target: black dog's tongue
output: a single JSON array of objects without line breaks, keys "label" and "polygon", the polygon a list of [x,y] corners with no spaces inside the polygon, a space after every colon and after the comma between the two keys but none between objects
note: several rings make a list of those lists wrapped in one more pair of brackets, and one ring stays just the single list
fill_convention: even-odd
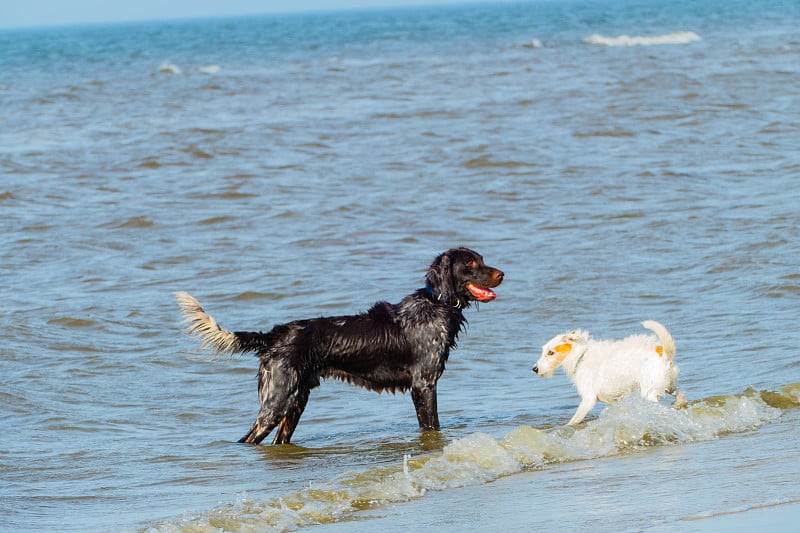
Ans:
[{"label": "black dog's tongue", "polygon": [[466,283],[466,287],[471,294],[481,302],[487,302],[492,300],[496,298],[496,293],[490,289],[477,286],[470,282]]}]

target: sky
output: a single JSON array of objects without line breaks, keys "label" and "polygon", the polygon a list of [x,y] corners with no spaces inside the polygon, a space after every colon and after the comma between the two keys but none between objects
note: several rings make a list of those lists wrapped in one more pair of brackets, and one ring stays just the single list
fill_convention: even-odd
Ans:
[{"label": "sky", "polygon": [[337,10],[395,6],[468,3],[468,0],[122,0],[0,0],[0,28],[7,28],[149,20],[154,20],[255,14]]}]

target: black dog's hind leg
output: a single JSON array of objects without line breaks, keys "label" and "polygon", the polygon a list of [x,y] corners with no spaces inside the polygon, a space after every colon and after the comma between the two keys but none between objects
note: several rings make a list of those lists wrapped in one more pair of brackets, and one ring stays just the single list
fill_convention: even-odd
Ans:
[{"label": "black dog's hind leg", "polygon": [[238,442],[243,443],[258,444],[271,432],[278,423],[276,419],[271,420],[259,413],[255,423],[247,434],[241,438]]},{"label": "black dog's hind leg", "polygon": [[295,399],[295,403],[289,408],[285,415],[281,420],[278,426],[276,434],[272,444],[288,444],[293,434],[307,403],[309,395],[309,391],[303,387],[301,387]]},{"label": "black dog's hind leg", "polygon": [[280,361],[262,361],[258,374],[259,396],[261,403],[261,408],[255,422],[249,432],[238,441],[242,443],[258,444],[271,433],[276,426],[280,426],[273,443],[277,444],[289,442],[308,400],[309,390],[302,386],[298,386],[300,381],[294,369]]},{"label": "black dog's hind leg", "polygon": [[419,386],[413,386],[411,392],[412,399],[415,407],[419,425],[423,430],[430,430],[439,429],[440,425],[438,416],[437,401],[436,383],[429,383]]}]

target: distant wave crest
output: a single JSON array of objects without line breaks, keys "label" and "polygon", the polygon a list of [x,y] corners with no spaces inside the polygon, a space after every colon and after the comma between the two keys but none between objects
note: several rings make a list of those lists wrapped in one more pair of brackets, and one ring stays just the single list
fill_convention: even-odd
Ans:
[{"label": "distant wave crest", "polygon": [[172,63],[166,62],[160,65],[158,71],[164,73],[177,75],[182,73],[181,69],[176,65]]},{"label": "distant wave crest", "polygon": [[[159,66],[158,71],[162,73],[177,75],[179,75],[183,73],[182,69],[176,64],[168,62],[164,62]],[[207,74],[217,74],[221,70],[219,65],[212,64],[210,65],[205,65],[196,67],[195,70],[200,73]]]},{"label": "distant wave crest", "polygon": [[200,66],[196,68],[197,71],[201,73],[208,74],[215,74],[219,73],[220,69],[219,65],[214,64],[212,65]]},{"label": "distant wave crest", "polygon": [[521,48],[539,48],[543,47],[543,43],[540,39],[536,38],[533,38],[528,41],[515,45]]},{"label": "distant wave crest", "polygon": [[701,39],[697,33],[690,31],[683,31],[655,36],[634,36],[622,35],[614,37],[609,37],[598,34],[594,34],[584,39],[588,44],[606,46],[643,46],[667,44],[683,44],[700,41]]}]

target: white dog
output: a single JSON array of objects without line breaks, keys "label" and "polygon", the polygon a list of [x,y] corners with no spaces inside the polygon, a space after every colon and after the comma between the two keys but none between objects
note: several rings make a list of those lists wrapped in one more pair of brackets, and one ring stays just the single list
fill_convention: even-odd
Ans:
[{"label": "white dog", "polygon": [[644,327],[654,332],[656,337],[643,334],[633,335],[621,340],[593,340],[587,331],[577,330],[554,337],[543,346],[542,355],[531,370],[541,377],[550,377],[561,365],[583,399],[569,423],[573,425],[581,422],[598,401],[613,402],[638,387],[642,397],[655,402],[666,392],[675,396],[677,406],[685,403],[685,396],[675,389],[679,368],[673,361],[676,349],[672,337],[665,327],[658,322],[649,320],[641,323]]}]

